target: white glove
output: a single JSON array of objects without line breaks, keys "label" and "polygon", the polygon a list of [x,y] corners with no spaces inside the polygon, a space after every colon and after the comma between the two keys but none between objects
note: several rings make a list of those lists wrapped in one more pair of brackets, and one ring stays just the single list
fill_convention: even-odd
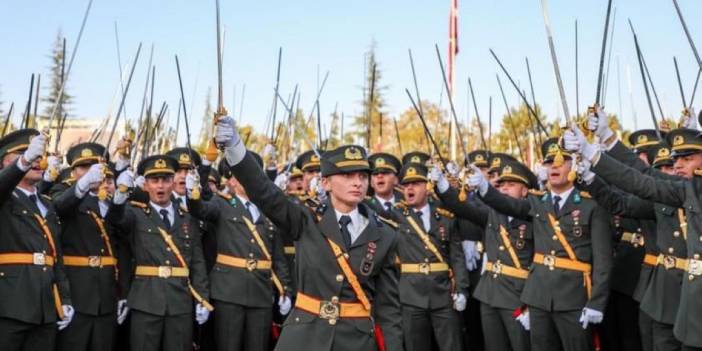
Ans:
[{"label": "white glove", "polygon": [[563,136],[565,150],[572,152],[578,153],[583,156],[587,160],[592,161],[599,151],[598,145],[589,144],[583,132],[579,128],[575,127],[566,131]]},{"label": "white glove", "polygon": [[477,267],[477,262],[480,255],[476,248],[476,242],[474,241],[466,240],[461,242],[465,258],[466,267],[469,271],[474,271]]},{"label": "white glove", "polygon": [[287,315],[290,311],[292,306],[291,305],[291,301],[289,297],[284,295],[284,296],[279,297],[278,303],[279,309],[281,315]]},{"label": "white glove", "polygon": [[120,325],[125,321],[127,316],[130,309],[127,305],[127,299],[123,299],[118,301],[117,314],[117,321],[118,325]]},{"label": "white glove", "polygon": [[595,174],[591,169],[591,165],[590,161],[586,160],[582,160],[581,162],[577,164],[577,173],[580,177],[585,183],[585,184],[590,185],[594,179],[595,178]]},{"label": "white glove", "polygon": [[289,172],[282,172],[275,177],[274,183],[277,187],[283,191],[286,191],[287,189],[289,177]]},{"label": "white glove", "polygon": [[136,178],[134,181],[134,186],[139,187],[137,188],[143,189],[143,188],[145,181],[145,177],[140,175],[141,176],[136,177]]},{"label": "white glove", "polygon": [[277,158],[276,157],[276,150],[274,145],[270,144],[266,144],[262,152],[262,158],[268,160]]},{"label": "white glove", "polygon": [[457,177],[459,174],[460,173],[460,169],[454,162],[450,161],[446,164],[446,169],[447,173],[454,177]]},{"label": "white glove", "polygon": [[481,271],[481,275],[485,273],[487,267],[488,257],[487,252],[484,252],[482,258],[482,264]]},{"label": "white glove", "polygon": [[327,194],[321,183],[321,178],[320,176],[316,176],[310,180],[310,188],[314,190],[315,193],[317,198],[321,201],[327,200],[326,199]]},{"label": "white glove", "polygon": [[520,315],[515,318],[523,327],[526,331],[530,331],[530,320],[529,311],[527,310],[523,312]]},{"label": "white glove", "polygon": [[234,119],[228,116],[220,118],[215,127],[215,141],[218,145],[222,145],[225,147],[230,147],[235,145],[239,143],[241,139],[235,127],[235,123]]},{"label": "white glove", "polygon": [[126,170],[121,173],[117,179],[116,184],[116,190],[114,194],[113,201],[114,204],[119,205],[123,204],[127,201],[128,197],[128,192],[122,192],[119,187],[125,187],[129,189],[133,188],[134,184],[134,173],[130,170]]},{"label": "white glove", "polygon": [[538,182],[542,184],[547,182],[548,180],[548,168],[544,166],[541,164],[537,164],[535,168],[536,173],[538,180]]},{"label": "white glove", "polygon": [[97,163],[92,165],[86,173],[77,181],[76,186],[76,191],[80,193],[80,199],[86,193],[90,190],[91,186],[102,183],[104,179],[104,165],[100,163]]},{"label": "white glove", "polygon": [[450,186],[443,173],[436,165],[430,169],[429,175],[429,179],[437,185],[437,189],[439,193],[443,193],[447,191]]},{"label": "white glove", "polygon": [[48,166],[44,173],[43,178],[44,182],[54,182],[59,174],[60,170],[61,163],[61,159],[55,156],[48,156],[47,162]]},{"label": "white glove", "polygon": [[688,114],[683,116],[681,128],[695,129],[698,129],[698,123],[697,116],[693,108],[690,108],[687,110]]},{"label": "white glove", "polygon": [[464,311],[466,307],[467,301],[466,297],[462,293],[458,293],[456,294],[452,294],[453,304],[454,309],[460,312]]},{"label": "white glove", "polygon": [[198,303],[196,306],[195,319],[199,326],[203,324],[208,320],[210,311],[205,308],[202,304]]},{"label": "white glove", "polygon": [[603,142],[611,137],[614,133],[609,127],[608,119],[606,114],[604,110],[599,106],[596,111],[592,113],[588,114],[588,121],[587,125],[589,130],[594,131],[595,135]]},{"label": "white glove", "polygon": [[200,180],[199,176],[197,172],[193,170],[192,170],[188,172],[188,173],[185,180],[185,184],[188,198],[192,198],[193,191],[196,189],[200,190]]},{"label": "white glove", "polygon": [[480,169],[476,165],[471,165],[472,172],[468,179],[467,184],[468,182],[469,187],[476,188],[479,192],[481,196],[485,195],[488,189],[489,184],[487,180]]},{"label": "white glove", "polygon": [[61,320],[56,322],[58,326],[58,330],[62,330],[66,328],[70,323],[71,322],[74,315],[74,308],[70,305],[62,305],[62,309],[64,313],[64,318]]},{"label": "white glove", "polygon": [[585,307],[583,310],[579,321],[582,325],[583,329],[587,329],[589,324],[598,324],[602,322],[603,318],[603,313],[599,311]]},{"label": "white glove", "polygon": [[46,141],[47,137],[42,133],[33,137],[29,143],[27,150],[23,153],[23,158],[26,163],[31,163],[38,159],[42,157],[46,149]]}]

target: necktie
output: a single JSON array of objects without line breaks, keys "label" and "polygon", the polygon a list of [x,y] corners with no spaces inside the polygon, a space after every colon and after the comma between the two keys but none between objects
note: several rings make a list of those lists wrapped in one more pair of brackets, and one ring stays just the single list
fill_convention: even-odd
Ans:
[{"label": "necktie", "polygon": [[256,217],[254,212],[252,209],[252,203],[248,201],[245,204],[245,206],[249,215],[253,222],[256,222],[258,218]]},{"label": "necktie", "polygon": [[158,212],[161,214],[163,222],[166,228],[169,230],[171,229],[171,223],[168,214],[169,214],[167,210],[166,209],[162,209]]},{"label": "necktie", "polygon": [[343,239],[346,245],[347,250],[351,246],[352,242],[350,231],[349,232],[348,226],[351,222],[351,220],[350,216],[346,215],[342,215],[339,220],[340,227]]},{"label": "necktie", "polygon": [[392,203],[388,201],[384,202],[385,209],[388,211],[390,211],[392,207]]},{"label": "necktie", "polygon": [[559,215],[560,207],[560,205],[561,197],[557,195],[553,197],[554,201],[554,211],[557,217]]},{"label": "necktie", "polygon": [[42,212],[41,212],[37,203],[38,198],[37,197],[35,194],[32,194],[28,196],[28,197],[33,206],[32,205],[33,210],[35,210],[37,214],[39,214],[43,216]]},{"label": "necktie", "polygon": [[415,214],[418,216],[422,223],[422,228],[426,231],[428,231],[427,225],[423,217],[423,212],[421,211],[415,211]]}]

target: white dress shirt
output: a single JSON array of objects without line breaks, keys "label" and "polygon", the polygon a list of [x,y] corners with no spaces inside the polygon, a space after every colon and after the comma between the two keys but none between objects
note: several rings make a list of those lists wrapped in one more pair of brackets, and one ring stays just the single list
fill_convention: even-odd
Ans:
[{"label": "white dress shirt", "polygon": [[391,204],[391,207],[395,205],[395,198],[391,193],[391,197],[389,199],[385,199],[381,197],[376,194],[374,196],[377,202],[378,201],[381,205],[381,206],[387,210],[385,203],[388,202]]},{"label": "white dress shirt", "polygon": [[343,213],[335,209],[336,218],[338,224],[341,216],[346,215],[351,218],[351,222],[348,226],[349,233],[351,237],[351,243],[355,242],[355,241],[361,234],[369,222],[367,218],[360,214],[357,207],[349,213]]},{"label": "white dress shirt", "polygon": [[15,188],[21,191],[28,197],[31,195],[35,195],[36,197],[36,202],[35,202],[41,213],[42,217],[45,217],[48,212],[48,210],[46,206],[40,201],[40,196],[35,188],[34,192],[31,192],[25,189],[18,187]]},{"label": "white dress shirt", "polygon": [[[559,211],[563,206],[570,195],[573,191],[575,187],[571,187],[571,188],[561,193],[556,193],[553,191],[551,191],[551,198],[554,199],[556,195],[560,197],[559,207]],[[555,204],[555,199],[553,202],[554,206]]]},{"label": "white dress shirt", "polygon": [[236,196],[249,212],[251,216],[253,222],[256,223],[258,220],[260,216],[260,212],[256,206],[249,200],[242,197],[238,195],[236,195]]},{"label": "white dress shirt", "polygon": [[424,229],[427,232],[429,232],[431,228],[431,209],[429,205],[430,204],[425,204],[423,207],[418,210],[416,209],[413,211],[417,212],[421,212],[421,218]]},{"label": "white dress shirt", "polygon": [[175,216],[173,203],[172,202],[168,205],[166,207],[162,207],[158,205],[153,202],[150,202],[150,204],[154,209],[160,218],[162,218],[161,210],[165,210],[169,213],[167,214],[169,222],[172,226],[173,225]]}]

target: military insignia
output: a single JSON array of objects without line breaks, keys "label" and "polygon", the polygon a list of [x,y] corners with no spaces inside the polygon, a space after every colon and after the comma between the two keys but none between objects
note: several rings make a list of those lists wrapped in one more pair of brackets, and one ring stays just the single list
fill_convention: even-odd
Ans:
[{"label": "military insignia", "polygon": [[477,154],[475,158],[475,162],[480,162],[485,161],[484,156],[481,154]]},{"label": "military insignia", "polygon": [[648,138],[647,135],[643,134],[642,134],[638,136],[637,141],[638,144],[643,144],[648,142]]},{"label": "military insignia", "polygon": [[557,143],[554,143],[550,144],[547,151],[549,154],[552,153],[556,153],[560,151],[560,148],[558,144]]},{"label": "military insignia", "polygon": [[187,223],[183,223],[181,227],[184,234],[185,232],[185,234],[189,233],[189,229],[190,229],[189,223],[185,222]]},{"label": "military insignia", "polygon": [[365,276],[369,276],[374,266],[374,257],[376,253],[377,247],[376,242],[369,242],[367,245],[367,252],[364,258],[361,263],[360,269],[360,273]]},{"label": "military insignia", "polygon": [[419,156],[412,156],[410,162],[413,163],[421,163],[421,160]]},{"label": "military insignia", "polygon": [[[577,192],[576,192],[573,197],[573,201],[575,204],[579,204],[581,201],[581,197],[579,193]],[[579,214],[579,211],[578,212]]]},{"label": "military insignia", "polygon": [[416,176],[417,172],[417,170],[413,167],[409,167],[406,172],[405,176],[408,177],[412,176]]},{"label": "military insignia", "polygon": [[157,168],[161,169],[162,168],[166,168],[167,166],[167,164],[165,160],[163,159],[159,159],[154,162],[154,167]]},{"label": "military insignia", "polygon": [[384,166],[386,163],[385,159],[381,157],[380,157],[376,159],[375,164],[376,167]]},{"label": "military insignia", "polygon": [[504,167],[502,173],[505,174],[512,174],[512,170],[511,165],[510,167],[509,165]]},{"label": "military insignia", "polygon": [[88,148],[84,148],[81,152],[81,157],[92,157],[93,155],[93,154],[92,150]]},{"label": "military insignia", "polygon": [[499,157],[495,157],[497,158],[494,158],[491,164],[491,168],[500,167],[501,163],[501,159]]},{"label": "military insignia", "polygon": [[515,245],[518,250],[523,250],[526,244],[525,240],[520,238],[516,240]]},{"label": "military insignia", "polygon": [[522,224],[518,226],[519,234],[519,239],[515,242],[515,246],[520,250],[524,249],[526,243],[524,239],[527,226],[526,224]]},{"label": "military insignia", "polygon": [[310,162],[318,162],[320,161],[319,156],[318,156],[315,154],[310,157]]},{"label": "military insignia", "polygon": [[363,158],[363,156],[361,152],[358,148],[354,147],[350,147],[345,150],[344,155],[347,160],[358,160]]},{"label": "military insignia", "polygon": [[447,241],[448,239],[448,237],[444,226],[442,225],[440,225],[439,228],[440,240],[443,241]]},{"label": "military insignia", "polygon": [[684,137],[681,135],[677,135],[676,137],[675,135],[673,142],[673,146],[678,146],[684,144]]},{"label": "military insignia", "polygon": [[179,162],[182,163],[190,163],[191,161],[190,156],[188,154],[184,153],[179,156]]},{"label": "military insignia", "polygon": [[573,235],[578,238],[583,236],[582,228],[579,223],[580,217],[579,219],[580,211],[581,210],[575,210],[571,213],[574,222],[573,231]]},{"label": "military insignia", "polygon": [[667,148],[664,147],[660,149],[659,150],[657,153],[657,157],[661,158],[664,157],[669,157],[670,155],[670,150]]}]

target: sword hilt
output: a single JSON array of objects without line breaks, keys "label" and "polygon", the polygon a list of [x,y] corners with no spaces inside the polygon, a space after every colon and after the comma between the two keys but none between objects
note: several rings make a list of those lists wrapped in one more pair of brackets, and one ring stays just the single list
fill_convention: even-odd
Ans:
[{"label": "sword hilt", "polygon": [[[220,150],[224,149],[224,145],[215,143],[214,136],[208,143],[207,148],[205,152],[205,157],[208,161],[212,162],[216,161],[219,155]],[[214,117],[213,124],[213,128],[219,123],[222,118],[228,114],[227,110],[223,106],[219,106],[217,111],[215,112]]]}]

